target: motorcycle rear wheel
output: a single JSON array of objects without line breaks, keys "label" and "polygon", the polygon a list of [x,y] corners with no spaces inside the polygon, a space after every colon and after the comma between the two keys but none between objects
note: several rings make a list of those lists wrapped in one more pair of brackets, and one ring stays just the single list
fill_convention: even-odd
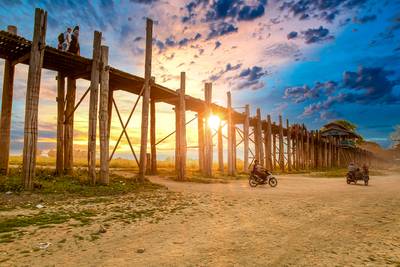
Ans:
[{"label": "motorcycle rear wheel", "polygon": [[255,187],[259,184],[258,183],[255,179],[256,178],[252,176],[250,177],[249,178],[249,183],[250,187]]}]

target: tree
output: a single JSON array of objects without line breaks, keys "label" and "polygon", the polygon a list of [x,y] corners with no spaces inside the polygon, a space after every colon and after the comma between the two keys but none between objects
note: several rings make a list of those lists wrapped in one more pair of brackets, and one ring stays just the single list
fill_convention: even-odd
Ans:
[{"label": "tree", "polygon": [[357,127],[358,126],[353,123],[349,121],[345,120],[334,120],[336,121],[332,121],[331,123],[335,123],[340,125],[344,127],[348,130],[354,132],[356,131]]},{"label": "tree", "polygon": [[393,143],[395,148],[400,147],[400,125],[396,125],[395,130],[395,131],[391,133],[390,138],[391,139]]}]

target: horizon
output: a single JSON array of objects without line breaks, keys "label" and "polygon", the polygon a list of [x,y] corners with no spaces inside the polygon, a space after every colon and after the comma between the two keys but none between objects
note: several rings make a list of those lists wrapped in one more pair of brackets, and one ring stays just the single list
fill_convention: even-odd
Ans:
[{"label": "horizon", "polygon": [[[30,4],[24,1],[7,1],[0,3],[0,28],[5,29],[9,25],[17,26],[19,35],[32,40],[34,7],[39,7],[48,11],[47,44],[56,48],[58,34],[68,26],[80,25],[81,56],[91,57],[93,30],[100,30],[103,34],[103,42],[110,47],[110,65],[136,75],[143,76],[145,16],[154,19],[154,34],[152,75],[156,77],[156,82],[172,89],[179,87],[179,73],[185,70],[187,77],[187,94],[203,99],[203,82],[213,82],[213,102],[225,107],[227,91],[232,91],[233,107],[240,107],[250,103],[252,116],[257,106],[261,108],[263,117],[270,113],[275,122],[280,113],[292,123],[305,123],[309,129],[318,129],[333,119],[345,119],[357,124],[357,130],[366,140],[376,142],[387,149],[391,144],[389,136],[400,123],[398,117],[391,115],[400,113],[400,72],[396,67],[400,62],[399,50],[400,22],[399,3],[388,1],[342,0],[332,1],[339,5],[323,5],[313,1],[302,7],[270,1],[223,1],[213,2],[196,0],[188,1],[163,2],[159,1],[101,2],[96,6],[86,3],[69,10],[65,1],[40,2]],[[56,72],[43,70],[39,109],[39,149],[44,150],[55,148],[56,126]],[[12,120],[11,145],[12,154],[22,150],[27,65],[16,67]],[[85,100],[76,112],[74,146],[78,149],[87,145],[88,99]],[[175,117],[171,106],[159,103],[157,107],[157,137],[163,137],[174,130],[174,124],[168,122]],[[115,96],[124,121],[136,96],[118,91]],[[129,125],[129,132],[135,148],[139,147],[140,107]],[[174,137],[159,147],[159,156],[173,155]],[[118,118],[113,116],[110,145],[114,144],[121,130]],[[83,94],[89,81],[77,80],[77,100]],[[197,143],[196,130],[188,127],[188,146]],[[128,145],[123,138],[117,157],[130,153]],[[4,60],[0,60],[0,76],[3,76]],[[187,111],[187,121],[195,114]],[[73,22],[71,17],[80,18]]]}]

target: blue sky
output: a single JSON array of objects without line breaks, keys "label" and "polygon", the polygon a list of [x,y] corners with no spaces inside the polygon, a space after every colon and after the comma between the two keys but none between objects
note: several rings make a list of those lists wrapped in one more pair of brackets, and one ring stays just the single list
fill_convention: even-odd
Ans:
[{"label": "blue sky", "polygon": [[[197,97],[203,97],[204,82],[213,81],[213,101],[222,105],[226,105],[226,91],[232,91],[234,105],[239,107],[249,103],[253,112],[260,106],[263,116],[270,113],[275,120],[280,113],[291,122],[305,123],[310,129],[316,129],[333,119],[347,119],[358,125],[358,131],[368,140],[375,141],[386,147],[390,146],[389,135],[400,122],[400,28],[400,1],[396,0],[285,0],[235,0],[231,1],[183,0],[80,1],[72,0],[38,1],[0,0],[0,28],[4,29],[10,24],[18,26],[19,35],[32,39],[34,7],[41,7],[49,12],[47,43],[56,47],[57,35],[68,26],[80,25],[82,55],[90,57],[94,30],[102,31],[104,44],[110,47],[110,65],[138,75],[143,75],[145,16],[154,19],[153,73],[157,82],[176,90],[179,85],[179,73],[184,70],[187,74],[187,93]],[[39,147],[46,149],[54,147],[55,125],[55,73],[44,70],[42,80],[39,127],[40,131]],[[12,133],[14,137],[12,145],[14,150],[20,149],[21,142],[27,67],[17,66]],[[82,146],[86,141],[87,115],[77,117],[77,140],[81,135]],[[122,112],[128,113],[133,97],[120,93],[119,102]],[[160,105],[158,109],[166,121],[174,117],[170,106]],[[162,136],[173,130],[172,125],[164,125],[158,134]],[[78,80],[78,95],[82,94],[88,82]],[[137,123],[131,126],[132,137],[140,131]],[[115,119],[113,126],[118,137],[119,122]],[[0,60],[0,74],[2,78],[4,61]],[[86,101],[81,108],[83,114],[87,108]]]}]

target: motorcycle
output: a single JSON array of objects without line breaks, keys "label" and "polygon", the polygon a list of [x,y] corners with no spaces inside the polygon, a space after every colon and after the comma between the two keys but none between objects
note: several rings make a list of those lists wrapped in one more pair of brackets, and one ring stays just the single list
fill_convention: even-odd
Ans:
[{"label": "motorcycle", "polygon": [[357,170],[352,172],[350,170],[346,175],[346,180],[347,184],[348,184],[352,183],[357,184],[357,181],[364,181],[364,185],[367,186],[368,186],[369,181],[369,177],[368,172],[365,171],[361,172],[358,168]]},{"label": "motorcycle", "polygon": [[268,184],[272,187],[276,187],[278,183],[276,178],[270,172],[266,171],[265,173],[266,177],[264,178],[263,178],[258,175],[253,171],[252,171],[249,176],[249,184],[251,187],[255,187],[258,185]]}]

